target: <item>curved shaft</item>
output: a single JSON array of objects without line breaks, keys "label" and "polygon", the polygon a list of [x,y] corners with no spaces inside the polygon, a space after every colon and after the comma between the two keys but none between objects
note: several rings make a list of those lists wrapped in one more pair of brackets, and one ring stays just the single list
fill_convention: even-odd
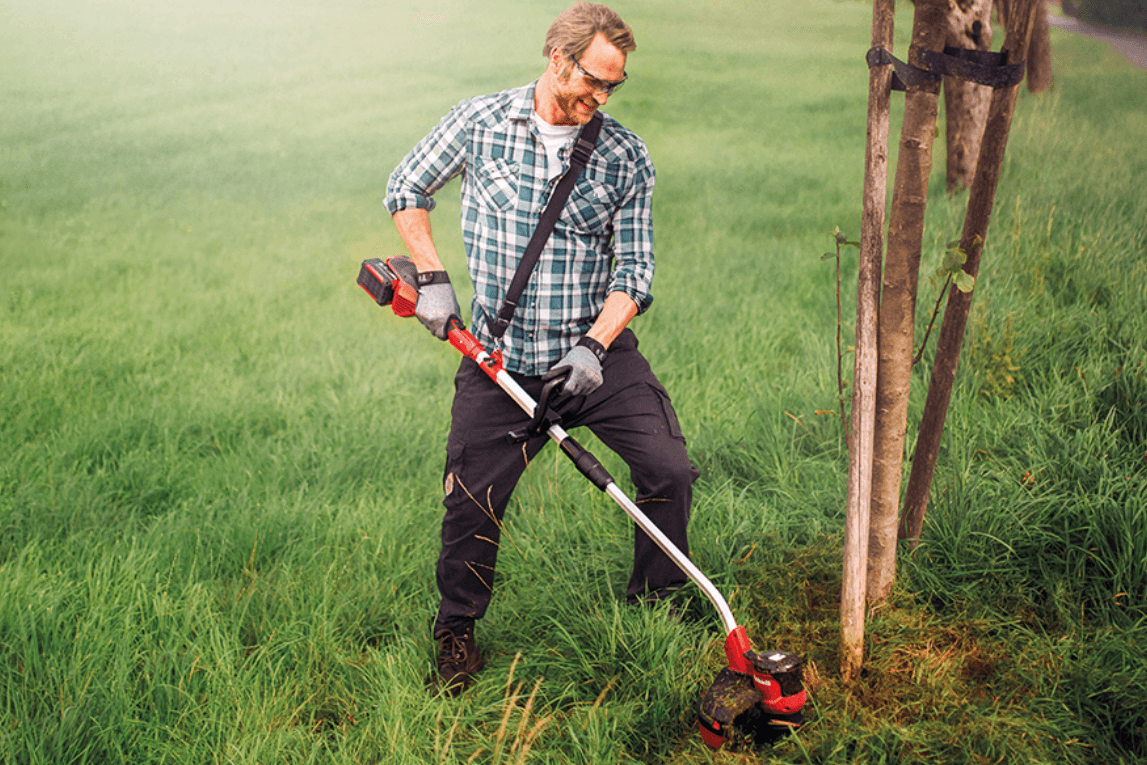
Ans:
[{"label": "curved shaft", "polygon": [[[727,634],[737,628],[737,623],[726,600],[712,583],[693,563],[637,506],[615,483],[611,482],[603,489],[633,520],[650,538],[701,590],[717,609]],[[491,378],[525,411],[532,416],[535,412],[536,403],[530,395],[516,383],[506,371],[499,369]],[[569,437],[569,433],[554,423],[546,432],[559,445]],[[484,359],[474,359],[481,364]]]}]

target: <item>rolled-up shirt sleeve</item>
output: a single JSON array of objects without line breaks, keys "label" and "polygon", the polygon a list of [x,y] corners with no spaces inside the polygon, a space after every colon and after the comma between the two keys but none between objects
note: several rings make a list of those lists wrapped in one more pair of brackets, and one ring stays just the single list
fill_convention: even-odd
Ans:
[{"label": "rolled-up shirt sleeve", "polygon": [[634,180],[613,217],[613,246],[614,265],[608,288],[610,292],[621,291],[633,299],[640,314],[648,309],[653,301],[651,290],[654,268],[652,212],[652,196],[655,183],[655,172],[647,154],[642,153],[641,161],[636,162]]},{"label": "rolled-up shirt sleeve", "polygon": [[416,145],[391,174],[386,189],[385,205],[391,215],[406,208],[419,208],[431,211],[436,206],[433,196],[441,187],[464,170],[466,116],[463,109],[455,106],[431,132]]}]

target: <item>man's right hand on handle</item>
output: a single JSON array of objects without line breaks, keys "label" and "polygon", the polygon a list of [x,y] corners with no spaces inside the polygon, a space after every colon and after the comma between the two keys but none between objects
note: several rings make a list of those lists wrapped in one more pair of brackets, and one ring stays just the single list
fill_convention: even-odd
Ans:
[{"label": "man's right hand on handle", "polygon": [[453,288],[437,254],[432,237],[428,210],[419,208],[409,208],[394,212],[393,219],[416,268],[419,293],[414,315],[439,339],[447,341],[449,329],[448,323],[451,316],[461,317],[461,311]]}]

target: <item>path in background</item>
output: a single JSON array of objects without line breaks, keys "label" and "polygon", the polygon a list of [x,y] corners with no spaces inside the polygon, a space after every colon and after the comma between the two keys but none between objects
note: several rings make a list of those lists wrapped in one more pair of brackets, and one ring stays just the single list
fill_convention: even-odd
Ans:
[{"label": "path in background", "polygon": [[1108,43],[1117,48],[1121,52],[1133,63],[1141,69],[1147,70],[1147,37],[1138,34],[1111,30],[1095,26],[1071,17],[1049,14],[1048,19],[1050,25],[1056,27],[1085,34]]}]

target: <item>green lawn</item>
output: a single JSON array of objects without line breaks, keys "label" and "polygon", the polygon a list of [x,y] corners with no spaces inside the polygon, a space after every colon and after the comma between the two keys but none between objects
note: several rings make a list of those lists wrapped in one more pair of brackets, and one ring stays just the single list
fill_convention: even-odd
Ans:
[{"label": "green lawn", "polygon": [[[389,171],[458,99],[529,82],[541,72],[543,32],[565,3],[296,1],[14,0],[0,8],[0,600],[0,756],[5,763],[623,763],[1134,762],[1147,756],[1147,193],[1147,76],[1101,44],[1052,29],[1054,89],[1040,96],[1021,94],[920,549],[904,557],[894,598],[870,617],[867,674],[850,686],[837,677],[838,605],[847,456],[836,411],[835,300],[831,229],[859,235],[871,5],[853,0],[666,2],[635,0],[617,6],[638,36],[628,83],[606,110],[646,139],[658,171],[655,216],[658,268],[652,309],[633,323],[648,357],[673,397],[701,476],[690,526],[693,557],[723,590],[758,648],[781,647],[809,657],[810,724],[772,749],[708,752],[693,729],[695,703],[722,664],[720,622],[702,599],[684,624],[620,605],[631,559],[631,523],[551,449],[532,465],[508,514],[495,601],[478,634],[488,665],[474,688],[457,701],[428,694],[441,472],[456,353],[420,328],[377,309],[354,283],[360,261],[403,251],[381,202]],[[928,278],[962,225],[964,198],[944,195],[942,139],[936,142],[918,326],[937,293]],[[434,214],[435,234],[452,274],[464,273],[455,185]],[[911,442],[928,379],[927,353],[912,396]],[[620,478],[626,469],[588,434],[577,434]],[[897,14],[897,55],[906,52],[911,4]],[[855,288],[854,261],[845,261],[846,337]]]}]

